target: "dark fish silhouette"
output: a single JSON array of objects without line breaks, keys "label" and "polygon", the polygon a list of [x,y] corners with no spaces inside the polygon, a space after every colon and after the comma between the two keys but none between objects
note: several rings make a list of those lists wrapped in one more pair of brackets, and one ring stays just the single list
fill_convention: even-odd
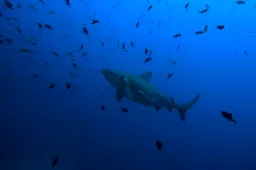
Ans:
[{"label": "dark fish silhouette", "polygon": [[239,0],[234,2],[239,5],[244,4],[246,4],[246,2],[242,0]]},{"label": "dark fish silhouette", "polygon": [[204,32],[207,32],[208,30],[208,25],[205,25],[204,30]]},{"label": "dark fish silhouette", "polygon": [[56,87],[56,85],[54,84],[50,84],[48,87],[48,89],[52,89]]},{"label": "dark fish silhouette", "polygon": [[225,26],[223,25],[217,25],[217,27],[219,30],[223,30]]},{"label": "dark fish silhouette", "polygon": [[138,28],[140,23],[139,20],[136,24],[136,28]]},{"label": "dark fish silhouette", "polygon": [[144,50],[146,56],[147,56],[149,51],[148,50],[146,47]]},{"label": "dark fish silhouette", "polygon": [[99,22],[99,20],[92,20],[91,24],[95,24]]},{"label": "dark fish silhouette", "polygon": [[85,27],[82,28],[84,34],[89,35],[88,29]]},{"label": "dark fish silhouette", "polygon": [[50,30],[52,30],[53,29],[51,25],[49,24],[44,24],[44,27]]},{"label": "dark fish silhouette", "polygon": [[12,9],[13,11],[14,8],[12,3],[7,0],[4,0],[4,2],[7,8]]},{"label": "dark fish silhouette", "polygon": [[187,3],[186,3],[184,8],[187,10],[189,5],[188,1]]},{"label": "dark fish silhouette", "polygon": [[234,122],[232,123],[237,124],[237,121],[233,119],[233,115],[232,114],[225,111],[221,111],[222,116],[228,120],[229,121]]},{"label": "dark fish silhouette", "polygon": [[198,35],[203,34],[205,32],[203,31],[196,31],[195,34]]},{"label": "dark fish silhouette", "polygon": [[40,29],[44,28],[43,27],[43,24],[39,22],[37,24]]},{"label": "dark fish silhouette", "polygon": [[67,82],[66,84],[66,88],[69,89],[71,88],[71,83]]},{"label": "dark fish silhouette", "polygon": [[124,107],[125,108],[121,108],[122,112],[129,112],[129,110],[128,109]]},{"label": "dark fish silhouette", "polygon": [[179,34],[176,34],[172,37],[176,38],[180,37],[182,34],[178,33]]},{"label": "dark fish silhouette", "polygon": [[147,10],[148,11],[152,9],[152,5],[150,5]]},{"label": "dark fish silhouette", "polygon": [[150,62],[152,59],[152,57],[146,57],[144,61],[144,63]]},{"label": "dark fish silhouette", "polygon": [[209,7],[206,3],[205,6],[206,8],[200,11],[197,11],[202,14],[207,12],[209,9]]},{"label": "dark fish silhouette", "polygon": [[57,164],[59,160],[59,156],[58,155],[53,159],[52,163],[52,167],[55,167]]},{"label": "dark fish silhouette", "polygon": [[173,75],[173,73],[168,73],[167,78],[167,79],[172,77]]},{"label": "dark fish silhouette", "polygon": [[70,0],[65,0],[66,5],[70,7],[71,7]]},{"label": "dark fish silhouette", "polygon": [[157,150],[161,151],[163,147],[163,143],[159,141],[156,141],[156,144]]},{"label": "dark fish silhouette", "polygon": [[100,108],[103,112],[105,110],[105,106],[103,105],[102,104]]}]

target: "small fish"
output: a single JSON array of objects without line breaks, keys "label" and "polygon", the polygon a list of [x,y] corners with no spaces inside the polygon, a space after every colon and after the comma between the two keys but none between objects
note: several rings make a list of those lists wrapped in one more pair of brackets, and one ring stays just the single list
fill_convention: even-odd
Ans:
[{"label": "small fish", "polygon": [[4,0],[5,6],[8,8],[13,10],[14,8],[13,9],[13,4],[7,0]]},{"label": "small fish", "polygon": [[136,24],[136,28],[138,28],[140,23],[139,20]]},{"label": "small fish", "polygon": [[216,25],[217,29],[222,30],[224,29],[224,25],[217,25],[217,27]]},{"label": "small fish", "polygon": [[89,33],[88,34],[88,29],[85,27],[82,28],[84,34],[88,35]]},{"label": "small fish", "polygon": [[70,0],[65,0],[66,5],[70,7],[71,7]]},{"label": "small fish", "polygon": [[149,51],[148,50],[146,47],[144,50],[145,55],[147,56]]},{"label": "small fish", "polygon": [[20,28],[21,27],[17,26],[16,27],[17,32],[21,34],[22,33]]},{"label": "small fish", "polygon": [[184,7],[186,10],[187,10],[189,6],[189,2],[187,2]]},{"label": "small fish", "polygon": [[124,112],[128,112],[130,111],[126,108],[124,107],[120,109],[122,110],[120,111]]},{"label": "small fish", "polygon": [[203,34],[205,32],[203,31],[196,31],[195,34],[198,35]]},{"label": "small fish", "polygon": [[151,10],[153,6],[151,5],[150,5],[147,10],[147,11]]},{"label": "small fish", "polygon": [[102,112],[103,111],[105,110],[105,106],[103,105],[102,104],[100,108]]},{"label": "small fish", "polygon": [[91,24],[94,24],[99,23],[99,20],[92,20]]},{"label": "small fish", "polygon": [[43,27],[43,24],[39,22],[37,24],[40,29],[44,28]]},{"label": "small fish", "polygon": [[76,63],[72,63],[72,67],[77,69],[78,68]]},{"label": "small fish", "polygon": [[44,27],[50,30],[52,30],[53,29],[51,25],[49,24],[44,24]]},{"label": "small fish", "polygon": [[206,9],[205,9],[197,12],[201,13],[204,13],[208,11],[207,7]]},{"label": "small fish", "polygon": [[56,52],[52,52],[52,53],[54,56],[59,57],[59,56]]},{"label": "small fish", "polygon": [[30,50],[25,48],[23,48],[19,50],[21,51],[20,52],[30,53],[34,52]]},{"label": "small fish", "polygon": [[66,84],[66,88],[69,89],[71,88],[71,83],[67,82]]},{"label": "small fish", "polygon": [[156,146],[157,150],[161,151],[163,147],[163,143],[160,141],[156,141]]},{"label": "small fish", "polygon": [[0,44],[4,44],[4,40],[0,40]]},{"label": "small fish", "polygon": [[59,161],[59,157],[60,158],[58,154],[54,159],[53,158],[52,165],[50,166],[55,167]]},{"label": "small fish", "polygon": [[244,4],[246,4],[246,2],[242,0],[239,0],[234,2],[239,5]]},{"label": "small fish", "polygon": [[2,12],[0,12],[0,17],[2,18],[4,16]]},{"label": "small fish", "polygon": [[175,65],[176,65],[176,62],[174,61],[171,62]]},{"label": "small fish", "polygon": [[32,45],[33,46],[37,45],[37,42],[33,42]]},{"label": "small fish", "polygon": [[167,77],[166,78],[168,79],[172,77],[173,75],[173,73],[168,73]]},{"label": "small fish", "polygon": [[44,4],[44,1],[42,0],[38,0],[43,4]]},{"label": "small fish", "polygon": [[33,5],[29,5],[29,7],[37,12],[37,10]]},{"label": "small fish", "polygon": [[101,44],[104,48],[104,43],[105,42],[101,41]]},{"label": "small fish", "polygon": [[144,61],[144,63],[146,63],[152,60],[152,57],[146,57]]},{"label": "small fish", "polygon": [[179,34],[176,34],[173,36],[175,39],[181,37],[182,34],[178,33]]},{"label": "small fish", "polygon": [[205,25],[204,30],[204,32],[207,32],[208,30],[208,25]]},{"label": "small fish", "polygon": [[89,53],[85,52],[84,51],[83,56],[88,55],[88,54]]},{"label": "small fish", "polygon": [[83,49],[83,45],[82,43],[79,49],[81,51]]},{"label": "small fish", "polygon": [[12,40],[9,38],[5,38],[6,43],[8,44],[12,44]]},{"label": "small fish", "polygon": [[229,121],[234,122],[232,123],[237,124],[236,120],[234,120],[232,114],[225,111],[221,111],[222,116],[228,120]]},{"label": "small fish", "polygon": [[48,89],[52,89],[56,87],[56,85],[54,84],[50,84],[48,87]]},{"label": "small fish", "polygon": [[132,40],[130,43],[133,48],[134,46],[134,44]]},{"label": "small fish", "polygon": [[126,44],[122,43],[122,49],[125,49],[125,45]]},{"label": "small fish", "polygon": [[207,7],[203,10],[199,11],[198,12],[202,14],[202,13],[206,13],[209,9],[209,7],[206,3],[205,6]]},{"label": "small fish", "polygon": [[248,51],[246,50],[244,50],[244,54],[248,56]]}]

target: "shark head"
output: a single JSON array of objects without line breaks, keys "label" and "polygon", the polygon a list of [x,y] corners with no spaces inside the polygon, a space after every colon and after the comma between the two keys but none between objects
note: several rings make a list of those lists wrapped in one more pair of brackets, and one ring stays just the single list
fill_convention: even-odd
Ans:
[{"label": "shark head", "polygon": [[122,81],[124,78],[124,74],[121,73],[121,72],[113,70],[107,69],[101,69],[101,71],[107,81],[115,87],[117,88],[122,84],[120,83],[124,83],[124,81]]}]

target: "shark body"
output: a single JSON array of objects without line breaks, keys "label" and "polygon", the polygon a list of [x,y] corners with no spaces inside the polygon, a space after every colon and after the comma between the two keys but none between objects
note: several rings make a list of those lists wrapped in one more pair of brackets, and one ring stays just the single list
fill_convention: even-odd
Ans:
[{"label": "shark body", "polygon": [[146,72],[138,76],[139,75],[130,74],[126,72],[122,72],[117,70],[104,69],[100,69],[103,74],[105,78],[116,90],[116,100],[120,102],[122,98],[127,98],[127,99],[140,104],[145,105],[143,106],[153,107],[157,110],[161,109],[162,108],[166,107],[170,113],[174,109],[176,109],[179,113],[180,117],[184,122],[186,112],[198,101],[199,97],[199,93],[196,95],[194,99],[182,105],[179,105],[174,102],[174,99],[168,97],[159,92],[150,82],[150,80],[152,76],[152,72]]}]

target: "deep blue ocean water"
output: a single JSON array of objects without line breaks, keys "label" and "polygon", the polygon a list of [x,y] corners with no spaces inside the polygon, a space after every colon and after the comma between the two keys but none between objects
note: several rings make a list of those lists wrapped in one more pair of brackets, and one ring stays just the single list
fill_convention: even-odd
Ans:
[{"label": "deep blue ocean water", "polygon": [[[256,100],[256,66],[256,1],[246,0],[244,4],[230,0],[176,0],[172,1],[156,0],[70,0],[70,6],[63,0],[8,0],[1,0],[0,7],[0,92],[1,96],[0,111],[0,170],[46,170],[50,169],[69,170],[238,170],[256,170]],[[169,112],[165,107],[159,110],[141,105],[124,98],[119,103],[116,99],[116,90],[104,77],[101,68],[114,69],[140,76],[144,72],[151,71],[153,75],[150,83],[166,96],[174,98],[176,103],[182,104],[190,100],[199,92],[200,97],[197,103],[188,111],[184,123],[180,118],[177,111]],[[221,115],[221,111],[226,111],[232,114],[237,124],[232,123]],[[163,145],[161,152],[156,148],[156,141],[160,141]],[[52,163],[58,155],[57,165],[52,168]],[[120,108],[127,108],[129,112],[123,112]]]}]

